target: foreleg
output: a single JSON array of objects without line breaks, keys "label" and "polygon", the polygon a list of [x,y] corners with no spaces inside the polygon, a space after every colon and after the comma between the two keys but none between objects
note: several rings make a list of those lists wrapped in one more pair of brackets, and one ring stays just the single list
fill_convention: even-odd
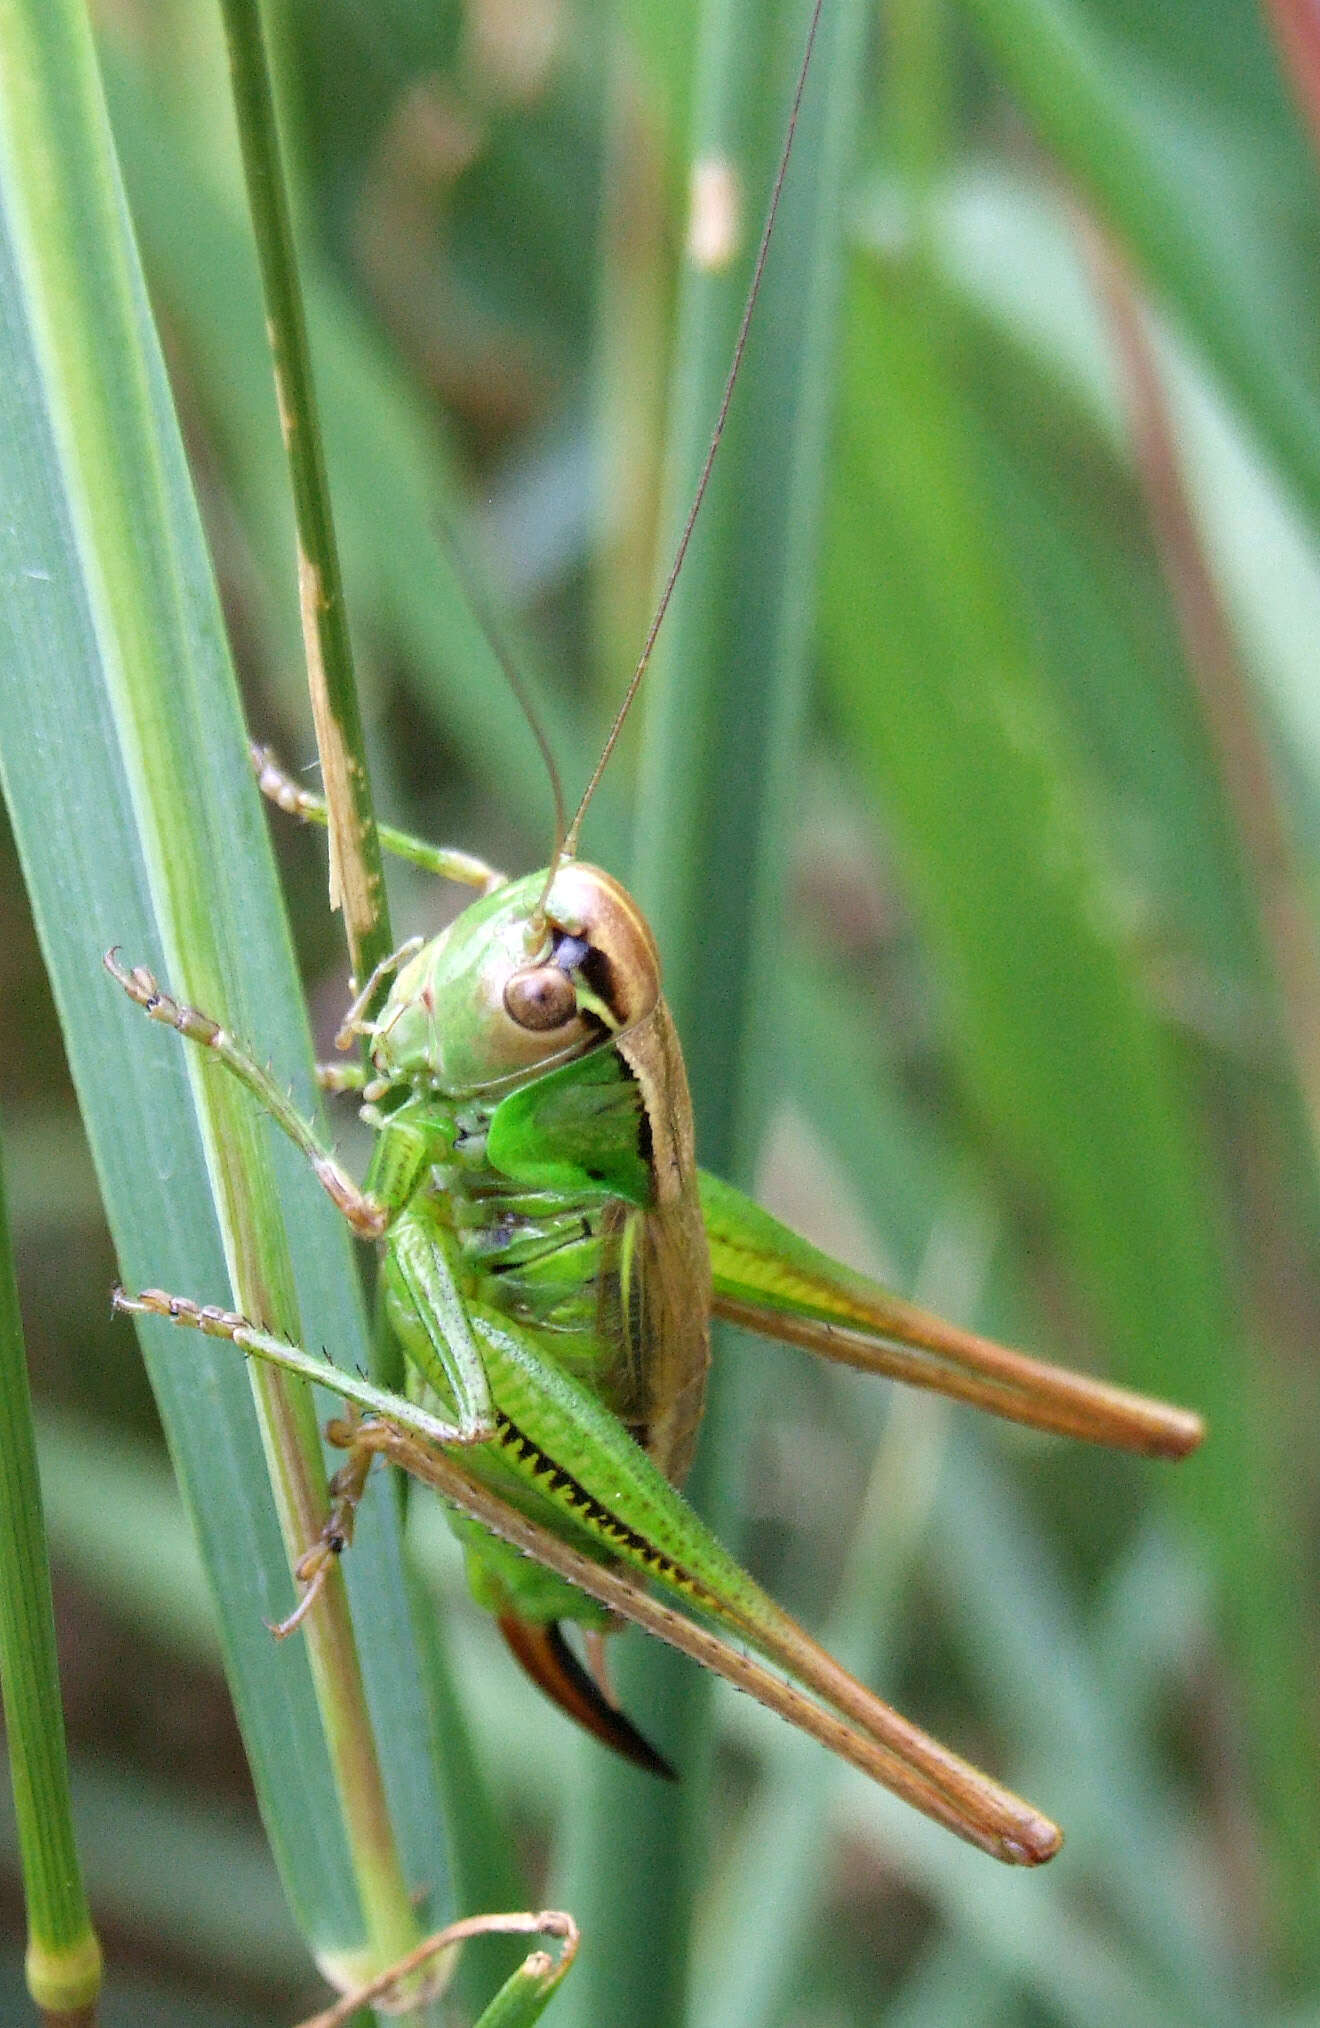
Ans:
[{"label": "foreleg", "polygon": [[[381,823],[376,827],[381,848],[442,878],[490,892],[506,883],[506,876],[476,856],[455,848],[437,846]],[[326,799],[296,782],[279,764],[271,750],[254,743],[249,747],[260,791],[281,810],[305,822],[327,827]]]},{"label": "foreleg", "polygon": [[389,1209],[357,1185],[322,1142],[312,1124],[297,1110],[291,1099],[245,1045],[211,1017],[174,999],[162,990],[153,974],[144,967],[124,968],[113,949],[103,959],[107,970],[150,1018],[176,1029],[179,1033],[211,1050],[251,1093],[308,1160],[320,1183],[360,1237],[373,1240],[382,1236],[389,1222]]}]

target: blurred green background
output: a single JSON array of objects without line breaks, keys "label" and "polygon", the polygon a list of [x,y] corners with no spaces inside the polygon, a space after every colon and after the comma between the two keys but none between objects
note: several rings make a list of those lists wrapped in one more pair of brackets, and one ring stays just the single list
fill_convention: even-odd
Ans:
[{"label": "blurred green background", "polygon": [[[1320,811],[1320,448],[1315,29],[1302,6],[1200,0],[1158,11],[1115,0],[904,0],[852,14],[796,165],[827,162],[842,193],[818,218],[788,208],[750,348],[746,411],[691,559],[697,586],[586,829],[586,853],[637,877],[672,965],[706,1159],[751,1163],[764,1201],[831,1247],[962,1320],[1205,1411],[1206,1451],[1179,1471],[1000,1430],[785,1353],[755,1354],[754,1417],[721,1408],[713,1434],[737,1458],[742,1514],[726,1523],[770,1588],[906,1711],[1057,1816],[1069,1841],[1048,1873],[1010,1877],[912,1817],[729,1693],[684,1797],[684,1946],[644,1915],[671,1891],[628,1863],[647,1803],[534,1698],[465,1600],[439,1517],[414,1503],[413,1533],[454,1635],[456,1677],[528,1906],[569,1899],[588,1941],[551,2018],[830,2028],[830,2024],[1320,2024],[1314,1566],[1320,983],[1313,912]],[[462,528],[542,703],[571,799],[585,781],[644,634],[690,455],[666,440],[709,425],[674,352],[691,136],[709,114],[710,36],[686,2],[286,0],[271,8],[331,466],[381,815],[521,871],[547,856],[551,800],[529,736],[464,613],[438,597],[448,523]],[[51,1532],[79,1829],[109,1966],[107,2022],[282,2023],[319,1991],[267,1857],[209,1616],[132,1333],[107,1315],[115,1272],[14,854],[4,848],[0,1099]],[[214,11],[199,0],[115,0],[98,20],[113,128],[253,728],[297,770],[311,762],[284,470]],[[319,836],[273,824],[321,1050],[346,997]],[[785,3],[737,88],[751,160],[742,251],[762,208],[806,13]],[[657,859],[753,796],[775,768],[755,878],[732,847],[686,921]],[[740,1089],[721,1069],[725,965],[752,884],[761,919]],[[22,1912],[7,1802],[0,1807],[0,2016],[20,2021]],[[789,583],[773,643],[810,678],[764,733],[758,622]],[[452,897],[406,871],[390,877],[399,933],[438,928]],[[613,1907],[647,2005],[584,1963]],[[694,754],[655,762],[683,673],[700,685]],[[822,233],[827,283],[798,329],[792,263]],[[810,364],[806,397],[754,377],[779,344]],[[778,476],[799,400],[809,407],[805,481]],[[622,1829],[608,1868],[591,1842],[602,1811]],[[781,565],[776,522],[799,516],[802,542]]]}]

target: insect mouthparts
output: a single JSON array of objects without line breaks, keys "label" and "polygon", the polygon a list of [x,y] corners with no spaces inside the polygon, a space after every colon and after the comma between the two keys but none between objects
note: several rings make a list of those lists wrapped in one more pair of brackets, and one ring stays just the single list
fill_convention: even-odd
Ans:
[{"label": "insect mouthparts", "polygon": [[566,933],[556,933],[551,961],[567,974],[582,966],[590,952],[590,945],[585,939]]}]

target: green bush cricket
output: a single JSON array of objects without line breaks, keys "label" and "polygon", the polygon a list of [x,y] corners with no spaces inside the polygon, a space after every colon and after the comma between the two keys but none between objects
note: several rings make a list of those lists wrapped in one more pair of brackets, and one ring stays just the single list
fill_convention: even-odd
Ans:
[{"label": "green bush cricket", "polygon": [[[608,1744],[659,1773],[669,1771],[563,1643],[561,1620],[600,1630],[613,1622],[560,1576],[528,1562],[520,1515],[564,1542],[575,1579],[586,1565],[623,1566],[783,1668],[829,1705],[823,1736],[915,1805],[1000,1859],[1037,1864],[1058,1849],[1056,1827],[908,1725],[831,1661],[714,1540],[674,1489],[692,1453],[704,1386],[710,1316],[722,1316],[847,1364],[916,1382],[1034,1427],[1174,1458],[1191,1450],[1202,1435],[1196,1416],[1033,1360],[943,1323],[824,1256],[730,1186],[696,1170],[681,1053],[659,987],[658,957],[638,907],[610,875],[566,856],[557,869],[495,886],[429,944],[405,948],[382,1013],[347,1025],[372,1041],[364,1114],[381,1132],[367,1191],[354,1185],[254,1058],[213,1021],[165,996],[149,973],[106,962],[150,1016],[216,1051],[307,1154],[324,1186],[363,1238],[384,1238],[388,1311],[428,1399],[443,1405],[430,1440],[459,1454],[460,1473],[438,1479],[457,1506],[473,1589],[540,1684]],[[122,1306],[155,1310],[291,1364],[284,1348],[239,1317],[150,1291]],[[373,1446],[436,1478],[414,1444],[369,1435],[340,1480],[349,1505]],[[299,1573],[311,1579],[343,1545],[348,1524],[342,1509]],[[361,1400],[373,1397],[323,1368],[320,1376]],[[810,1731],[816,1707],[792,1711]],[[508,1521],[512,1544],[487,1533]]]},{"label": "green bush cricket", "polygon": [[[442,936],[396,953],[385,1004],[370,1014],[384,971],[364,983],[344,1034],[366,1040],[372,1065],[361,1077],[364,1116],[380,1135],[365,1188],[347,1176],[258,1061],[216,1021],[171,999],[147,972],[108,965],[147,1013],[216,1052],[295,1141],[360,1237],[384,1242],[385,1301],[431,1419],[420,1450],[405,1417],[356,1430],[329,1530],[299,1568],[310,1585],[300,1615],[351,1528],[352,1501],[376,1447],[438,1484],[456,1506],[473,1588],[538,1682],[603,1740],[646,1767],[670,1772],[561,1637],[563,1621],[604,1632],[618,1611],[647,1621],[641,1586],[648,1583],[719,1630],[704,1660],[752,1683],[734,1642],[745,1643],[811,1693],[780,1696],[780,1709],[917,1807],[1000,1859],[1033,1865],[1057,1851],[1060,1834],[1047,1819],[920,1733],[839,1668],[745,1573],[687,1508],[678,1491],[700,1422],[711,1316],[721,1316],[847,1364],[920,1383],[1037,1428],[1172,1457],[1194,1448],[1202,1431],[1195,1416],[1036,1362],[942,1323],[820,1254],[731,1187],[697,1171],[685,1076],[651,934],[636,904],[611,876],[576,859],[577,828],[643,672],[701,501],[699,489],[653,629],[582,805],[547,869],[511,882],[466,856],[387,838],[396,850],[487,890]],[[122,1304],[170,1315],[291,1365],[292,1354],[243,1318],[149,1290]],[[264,786],[310,818],[324,813],[269,766]],[[373,1406],[369,1391],[329,1376],[344,1394]]]}]

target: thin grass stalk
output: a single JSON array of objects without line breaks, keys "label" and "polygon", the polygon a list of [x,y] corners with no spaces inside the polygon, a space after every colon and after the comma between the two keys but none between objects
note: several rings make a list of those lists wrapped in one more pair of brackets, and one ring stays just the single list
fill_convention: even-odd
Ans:
[{"label": "thin grass stalk", "polygon": [[514,1939],[538,1934],[558,1941],[557,1958],[542,1950],[527,1954],[480,2015],[474,2028],[532,2028],[573,1964],[580,1937],[572,1918],[559,1910],[545,1912],[481,1915],[459,1920],[421,1942],[409,1955],[357,1992],[299,2024],[299,2028],[346,2028],[360,2006],[370,2001],[388,2002],[388,2011],[396,2013],[398,1996],[414,1975],[425,1984],[439,1983],[445,1975],[443,1962],[470,1941],[498,1936]]},{"label": "thin grass stalk", "polygon": [[[353,980],[364,981],[392,948],[387,897],[368,772],[341,567],[328,481],[289,197],[281,154],[273,81],[267,54],[260,0],[221,0],[237,127],[262,286],[272,365],[292,495],[297,543],[297,579],[305,666],[326,804],[330,906],[342,910]],[[364,1800],[377,1793],[382,1821],[384,1800],[378,1773],[363,1789]],[[392,1957],[416,1940],[405,1924],[391,1948]],[[314,1654],[319,1638],[317,1613],[308,1630]]]},{"label": "thin grass stalk", "polygon": [[[441,529],[463,525],[465,507],[428,406],[400,380],[397,361],[313,245],[300,250],[327,455],[356,621],[396,642],[416,712],[442,721],[455,748],[491,800],[515,803],[520,832],[539,859],[548,856],[551,828],[527,723],[462,592]],[[172,322],[183,330],[217,432],[233,462],[239,506],[256,552],[279,555],[286,540],[287,489],[281,454],[270,427],[269,374],[249,225],[229,201],[224,175],[185,120],[164,113],[120,47],[108,46],[104,57],[108,91],[137,230]],[[561,765],[584,750],[586,730],[572,701],[543,681],[535,684],[535,707]],[[593,808],[593,839],[617,836],[622,797],[608,777]],[[271,654],[292,664],[297,649],[276,633]],[[525,684],[535,681],[536,667],[520,654]],[[483,582],[485,596],[503,618],[501,603]],[[187,207],[172,201],[179,186],[188,191]]]},{"label": "thin grass stalk", "polygon": [[92,2028],[101,1984],[101,1953],[82,1881],[69,1787],[48,1557],[21,1320],[0,1169],[0,1680],[27,1918],[26,1978],[32,1998],[48,2023]]},{"label": "thin grass stalk", "polygon": [[[288,946],[268,870],[211,588],[115,174],[84,17],[68,5],[6,9],[0,136],[4,172],[8,392],[13,402],[3,475],[15,540],[4,644],[14,678],[2,686],[5,784],[125,1273],[145,1279],[174,1260],[186,1285],[215,1246],[183,1117],[160,1108],[182,1103],[183,1058],[163,1066],[96,974],[95,949],[120,931],[194,997],[240,1023],[257,1009],[292,1061],[307,1042],[292,993]],[[334,1598],[305,1649],[274,1660],[261,1620],[287,1610],[288,1570],[264,1518],[261,1468],[227,1376],[192,1361],[185,1381],[149,1334],[145,1339],[177,1462],[218,1583],[231,1675],[259,1791],[292,1901],[322,1960],[345,1969],[392,1955],[417,1932],[369,1726],[358,1662],[342,1598]],[[277,1186],[252,1112],[194,1059],[186,1064],[209,1171],[223,1209],[224,1250],[238,1301],[288,1330],[298,1315],[276,1205],[304,1185],[283,1162]],[[297,1552],[317,1525],[325,1478],[310,1399],[259,1384],[257,1393],[286,1543]],[[357,1297],[344,1238],[313,1209],[301,1232],[302,1290],[325,1340],[352,1346]],[[409,1829],[413,1877],[438,1886],[444,1866],[429,1828],[430,1770],[410,1752],[406,1719],[392,1746],[395,1800]],[[389,1621],[389,1517],[376,1508],[360,1576],[384,1580],[379,1630]],[[416,1710],[405,1632],[387,1684],[375,1669],[378,1702]],[[321,1704],[321,1727],[306,1697],[309,1658]]]},{"label": "thin grass stalk", "polygon": [[327,476],[289,201],[282,164],[273,87],[265,47],[260,0],[222,0],[239,136],[262,281],[283,436],[288,457],[298,543],[297,572],[307,676],[328,811],[331,907],[342,907],[353,976],[362,982],[393,948],[379,842],[376,831],[342,577]]}]

